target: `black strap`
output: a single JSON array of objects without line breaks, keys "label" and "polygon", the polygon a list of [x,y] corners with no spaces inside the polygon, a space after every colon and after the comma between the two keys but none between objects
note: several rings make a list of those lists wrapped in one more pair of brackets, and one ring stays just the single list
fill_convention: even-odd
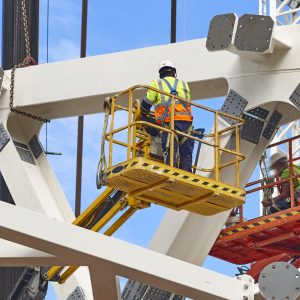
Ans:
[{"label": "black strap", "polygon": [[[171,93],[175,95],[179,95],[178,94],[176,90],[178,85],[178,79],[175,79],[174,86],[173,88],[170,83],[165,79],[163,78],[162,80],[165,82],[170,90],[170,94]],[[167,116],[168,110],[171,103],[171,97],[169,97],[169,98],[166,105],[162,120],[162,125],[164,125],[165,120]]]},{"label": "black strap", "polygon": [[[178,79],[175,79],[174,87],[172,87],[170,83],[165,79],[163,78],[162,80],[166,83],[171,92],[171,94],[173,94],[178,95],[177,91],[176,91],[178,83]],[[176,99],[182,104],[186,111],[187,112],[191,115],[191,114],[186,103],[183,101],[179,99]],[[169,108],[170,103],[171,99],[170,97],[168,100],[168,107]],[[165,111],[166,116],[167,114],[168,109]]]}]

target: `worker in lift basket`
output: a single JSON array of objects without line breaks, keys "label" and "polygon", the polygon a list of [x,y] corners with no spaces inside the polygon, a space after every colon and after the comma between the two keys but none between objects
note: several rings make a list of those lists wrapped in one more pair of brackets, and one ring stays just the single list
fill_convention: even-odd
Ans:
[{"label": "worker in lift basket", "polygon": [[[275,213],[279,211],[287,209],[291,207],[290,194],[290,182],[288,181],[282,184],[279,195],[272,199],[268,199],[262,202],[264,207],[270,207],[269,213]],[[287,156],[283,154],[279,153],[274,153],[270,158],[270,170],[274,172],[274,177],[279,177],[281,181],[290,177],[290,173],[288,161]],[[298,205],[298,198],[300,198],[300,178],[296,178],[294,181],[294,193],[295,205]],[[293,165],[293,169],[294,175],[300,174],[300,167],[296,165]]]},{"label": "worker in lift basket", "polygon": [[[177,79],[176,69],[173,63],[169,59],[161,62],[158,69],[159,75],[159,79],[151,82],[150,86],[163,91],[180,97],[190,102],[190,90],[188,84],[181,80]],[[141,107],[142,115],[147,115],[149,112],[151,107],[154,106],[154,110],[155,120],[158,125],[169,128],[171,117],[171,98],[149,89],[146,96],[141,103]],[[174,140],[174,166],[190,172],[192,171],[192,156],[194,145],[194,140],[179,135],[178,134]],[[175,105],[174,124],[174,129],[191,135],[192,129],[192,122],[193,118],[191,112],[191,106],[185,102],[176,99]],[[170,134],[164,131],[162,133],[162,146],[164,154],[165,163],[170,164],[170,153],[169,149],[170,141]]]}]

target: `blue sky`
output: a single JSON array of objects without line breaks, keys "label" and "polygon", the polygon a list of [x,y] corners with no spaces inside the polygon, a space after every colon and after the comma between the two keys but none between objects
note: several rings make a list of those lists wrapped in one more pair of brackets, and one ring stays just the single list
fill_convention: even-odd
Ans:
[{"label": "blue sky", "polygon": [[[113,0],[107,1],[89,0],[89,7],[87,55],[90,56],[169,43],[170,37],[170,6],[171,0],[166,1],[156,0],[149,1],[133,0]],[[209,21],[214,15],[231,12],[241,15],[245,13],[258,13],[258,0],[216,0],[212,1],[186,0],[178,0],[177,40],[181,41],[206,37]],[[81,0],[50,0],[49,55],[49,63],[80,57]],[[51,164],[57,176],[72,207],[74,206],[75,188],[77,121],[76,117],[52,121],[48,126],[48,151],[62,152],[63,156],[48,156]],[[100,149],[100,138],[103,120],[103,115],[92,115],[85,118],[83,170],[83,188],[82,193],[83,209],[100,193],[95,186],[95,175]],[[116,237],[135,244],[146,247],[150,240],[166,209],[154,206],[149,209],[139,212],[121,228]],[[41,64],[47,62],[46,25],[47,0],[40,0],[40,55],[39,60]],[[209,258],[205,264],[207,268],[229,275],[234,275],[236,267],[215,259]],[[216,108],[221,107],[222,99],[213,100],[205,101],[205,105]],[[47,299],[56,299],[51,288]],[[45,143],[45,130],[43,128],[40,139]],[[202,125],[208,129],[212,126],[207,122]]]}]

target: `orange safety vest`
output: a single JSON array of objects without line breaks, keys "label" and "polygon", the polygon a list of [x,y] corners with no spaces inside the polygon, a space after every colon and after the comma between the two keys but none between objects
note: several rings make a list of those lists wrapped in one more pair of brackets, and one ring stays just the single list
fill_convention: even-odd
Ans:
[{"label": "orange safety vest", "polygon": [[[169,97],[161,94],[159,95],[153,92],[154,93],[148,95],[146,100],[149,104],[153,104],[159,96],[160,100],[159,103],[154,104],[155,108],[155,119],[158,124],[167,123],[171,122],[171,108],[170,101]],[[171,93],[179,96],[186,100],[190,100],[189,97],[189,91],[188,87],[186,83],[178,79],[174,79],[174,86],[172,87],[168,79],[164,79],[155,81],[154,86],[155,88],[157,83],[159,89],[165,92]],[[183,121],[192,121],[193,119],[191,112],[191,105],[177,99],[175,101],[174,120]],[[162,82],[165,82],[166,87],[165,89]]]}]

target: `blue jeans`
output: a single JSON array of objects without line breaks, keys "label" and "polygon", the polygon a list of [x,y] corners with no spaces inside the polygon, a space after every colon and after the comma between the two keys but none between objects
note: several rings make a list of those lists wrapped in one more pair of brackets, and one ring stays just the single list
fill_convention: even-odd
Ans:
[{"label": "blue jeans", "polygon": [[[191,172],[192,172],[192,157],[194,145],[194,140],[192,139],[188,139],[182,144],[180,144],[180,143],[184,137],[179,135],[178,137],[179,145],[178,144],[176,138],[174,141],[174,167],[178,168],[177,153],[179,152],[180,163],[179,164],[179,168],[186,171]],[[167,154],[166,161],[165,163],[169,165],[170,163],[170,156],[169,145],[167,145],[168,139],[168,134],[167,132],[163,132],[162,137],[162,145],[163,151]],[[175,130],[183,132],[185,132],[188,130],[192,123],[188,121],[176,121],[175,120],[174,125]]]},{"label": "blue jeans", "polygon": [[[281,199],[276,202],[276,206],[278,207],[280,211],[290,208],[291,208],[291,204],[290,200],[288,203],[285,199]],[[270,209],[270,214],[278,212],[278,210],[273,206],[271,206]]]}]

